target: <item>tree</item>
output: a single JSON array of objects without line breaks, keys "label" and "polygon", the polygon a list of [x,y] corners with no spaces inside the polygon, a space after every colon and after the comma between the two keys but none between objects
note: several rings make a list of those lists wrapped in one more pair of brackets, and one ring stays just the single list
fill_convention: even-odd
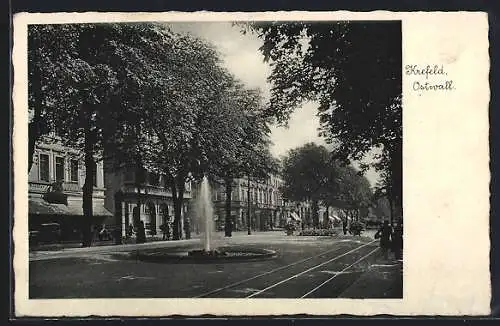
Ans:
[{"label": "tree", "polygon": [[[30,104],[34,113],[32,123],[48,127],[41,131],[36,126],[30,138],[30,145],[46,130],[53,130],[62,142],[83,152],[86,174],[83,189],[83,204],[84,220],[82,228],[84,246],[89,246],[91,242],[90,228],[92,219],[93,174],[97,160],[102,159],[103,148],[111,148],[106,144],[121,130],[118,122],[131,118],[130,114],[140,101],[141,87],[150,75],[152,65],[142,55],[166,35],[158,33],[157,25],[151,24],[72,24],[64,25],[30,26],[29,41],[31,45],[30,70],[33,76],[30,86]],[[36,47],[46,41],[48,46]]]},{"label": "tree", "polygon": [[336,171],[331,163],[331,159],[330,154],[324,146],[319,146],[313,143],[308,143],[300,147],[290,150],[283,161],[283,174],[284,184],[281,190],[285,198],[292,201],[312,201],[313,211],[313,226],[319,227],[319,218],[318,214],[319,202],[325,198],[327,192],[333,190],[336,186]]},{"label": "tree", "polygon": [[309,143],[300,147],[290,150],[283,162],[283,172],[284,184],[282,191],[285,198],[294,201],[312,201],[313,223],[315,227],[319,226],[318,208],[320,203],[328,207],[332,206],[341,208],[349,216],[356,219],[360,218],[360,210],[367,210],[370,205],[373,196],[368,180],[351,166],[346,166],[334,160],[332,156],[324,146],[319,146],[313,143]]},{"label": "tree", "polygon": [[321,125],[321,133],[334,147],[335,158],[342,161],[359,160],[375,149],[380,153],[375,156],[373,167],[377,170],[386,174],[384,185],[390,188],[391,200],[402,207],[402,121],[401,98],[402,91],[401,60],[401,22],[346,22],[342,21],[331,23],[313,23],[307,22],[281,23],[255,23],[245,26],[244,32],[250,30],[256,32],[263,42],[261,49],[266,61],[270,62],[273,69],[269,79],[272,84],[271,98],[268,110],[268,114],[277,118],[279,122],[286,123],[291,112],[306,100],[311,100],[317,102]]},{"label": "tree", "polygon": [[345,166],[340,170],[341,174],[339,182],[340,188],[335,197],[340,204],[340,206],[344,211],[346,215],[356,220],[360,219],[360,210],[367,210],[371,205],[371,201],[373,196],[370,185],[367,179],[363,176],[351,166]]},{"label": "tree", "polygon": [[226,111],[225,118],[222,122],[225,130],[223,134],[229,136],[226,143],[225,149],[221,156],[211,162],[211,171],[214,180],[220,179],[220,183],[225,187],[225,236],[232,236],[231,212],[233,183],[236,178],[248,177],[267,178],[269,174],[277,169],[277,165],[274,161],[269,151],[269,135],[270,131],[267,121],[262,116],[262,98],[259,90],[245,89],[243,85],[236,81],[226,94]]},{"label": "tree", "polygon": [[[152,79],[145,91],[143,106],[135,125],[141,136],[136,138],[140,143],[128,156],[141,155],[143,166],[149,171],[164,175],[166,183],[172,194],[174,205],[174,215],[173,238],[178,239],[183,235],[180,229],[186,182],[195,179],[199,179],[211,171],[213,162],[229,156],[234,150],[234,136],[237,114],[231,110],[227,102],[227,94],[233,84],[233,78],[221,67],[219,55],[210,44],[189,35],[172,34],[172,39],[167,39],[156,49],[154,65],[156,71],[152,71]],[[190,235],[189,222],[185,216],[185,234],[188,239]]]},{"label": "tree", "polygon": [[56,77],[56,72],[69,63],[73,57],[74,37],[77,30],[74,25],[30,25],[28,28],[28,107],[30,120],[28,126],[28,172],[31,170],[36,143],[43,136],[50,133],[52,125],[48,112],[56,108],[59,102],[68,102],[68,94],[62,86],[60,82]]}]

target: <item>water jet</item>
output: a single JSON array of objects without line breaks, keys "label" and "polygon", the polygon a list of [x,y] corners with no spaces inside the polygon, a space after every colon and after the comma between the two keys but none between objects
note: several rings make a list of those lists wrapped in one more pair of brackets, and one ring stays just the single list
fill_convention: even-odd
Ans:
[{"label": "water jet", "polygon": [[259,248],[238,246],[221,246],[214,249],[213,244],[214,222],[214,211],[208,178],[204,176],[201,183],[194,202],[194,209],[197,218],[202,227],[202,235],[201,240],[202,249],[197,248],[189,250],[178,248],[156,248],[136,250],[128,254],[126,258],[150,262],[157,262],[162,263],[169,262],[180,263],[178,262],[194,263],[227,262],[237,262],[268,259],[276,257],[276,252],[272,250]]}]

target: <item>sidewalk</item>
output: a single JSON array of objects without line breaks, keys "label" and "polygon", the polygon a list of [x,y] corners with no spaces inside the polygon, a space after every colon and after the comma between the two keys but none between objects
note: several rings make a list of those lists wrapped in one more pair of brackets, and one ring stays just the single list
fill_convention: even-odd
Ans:
[{"label": "sidewalk", "polygon": [[[81,243],[71,243],[55,245],[45,245],[41,246],[35,250],[30,250],[29,254],[30,260],[36,259],[44,257],[47,259],[52,256],[60,258],[63,257],[71,257],[81,255],[85,255],[93,253],[112,253],[136,250],[136,249],[157,248],[169,248],[186,246],[200,243],[201,239],[201,235],[193,234],[191,239],[169,240],[148,239],[148,242],[139,244],[135,243],[130,243],[117,245],[112,242],[95,244],[90,247],[81,247]],[[241,242],[242,239],[249,240],[252,242],[279,236],[282,232],[285,237],[284,232],[276,231],[254,232],[249,236],[246,231],[236,231],[231,238],[224,238],[224,232],[216,232],[212,238],[214,242],[223,241],[230,243]]]},{"label": "sidewalk", "polygon": [[360,278],[343,292],[339,297],[346,298],[358,299],[377,298],[403,298],[403,262],[392,259],[385,260],[379,252],[376,260],[370,265],[369,269],[362,274]]},{"label": "sidewalk", "polygon": [[[136,244],[135,239],[127,239],[125,244],[116,245],[113,240],[105,241],[94,241],[91,247],[82,247],[80,242],[71,242],[56,244],[43,244],[33,248],[30,248],[30,252],[45,252],[68,251],[79,252],[108,251],[112,248],[113,251],[122,249],[127,250],[133,249],[136,247],[144,247],[153,246],[160,244],[165,247],[176,246],[173,244],[186,244],[195,241],[201,241],[202,234],[192,234],[189,240],[184,239],[180,240],[162,240],[161,237],[148,238],[146,243],[140,244]],[[232,231],[232,238],[225,238],[223,231],[215,232],[212,236],[214,240],[219,240],[223,239],[228,240],[241,238],[245,238],[255,240],[264,240],[269,238],[296,241],[317,238],[320,236],[287,236],[283,230],[253,231],[248,235],[246,230],[243,231]],[[362,239],[367,240],[373,239],[373,232],[366,231],[360,236],[344,235],[341,233],[331,238],[340,239],[358,240]],[[329,238],[327,235],[321,238]]]},{"label": "sidewalk", "polygon": [[[36,260],[58,258],[84,257],[93,254],[108,254],[131,251],[139,249],[167,248],[184,247],[196,245],[201,245],[201,235],[193,234],[191,239],[173,240],[149,240],[148,242],[140,244],[132,243],[116,245],[112,242],[95,244],[90,247],[82,247],[79,243],[55,245],[42,246],[36,250],[30,250],[29,255],[29,260]],[[248,235],[246,231],[234,231],[231,237],[225,237],[223,232],[217,232],[213,234],[212,241],[214,245],[243,245],[264,243],[268,244],[272,243],[295,242],[314,244],[317,240],[326,241],[360,241],[370,241],[374,239],[363,233],[362,237],[346,235],[339,235],[332,237],[302,236],[287,236],[284,231],[252,231],[252,235]]]}]

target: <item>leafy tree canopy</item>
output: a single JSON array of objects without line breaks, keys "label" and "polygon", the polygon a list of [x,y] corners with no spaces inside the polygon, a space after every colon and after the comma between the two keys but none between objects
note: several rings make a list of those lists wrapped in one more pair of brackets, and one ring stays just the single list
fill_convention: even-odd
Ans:
[{"label": "leafy tree canopy", "polygon": [[317,102],[321,126],[321,134],[333,145],[336,158],[343,161],[359,160],[376,147],[381,154],[376,156],[373,167],[380,171],[388,171],[389,176],[386,180],[392,189],[392,198],[397,200],[401,198],[402,113],[401,108],[401,22],[326,22],[322,23],[302,22],[259,22],[245,26],[243,30],[256,32],[263,42],[261,49],[266,61],[270,62],[273,70],[268,80],[272,83],[271,96],[267,113],[285,125],[292,111],[308,99]]},{"label": "leafy tree canopy", "polygon": [[360,208],[371,206],[372,193],[369,182],[365,177],[360,175],[358,171],[351,166],[345,166],[336,162],[326,148],[313,143],[309,143],[300,147],[290,150],[283,161],[283,171],[284,185],[282,190],[285,198],[295,201],[311,200],[312,201],[320,201],[329,206],[333,206],[349,210],[356,210]]}]

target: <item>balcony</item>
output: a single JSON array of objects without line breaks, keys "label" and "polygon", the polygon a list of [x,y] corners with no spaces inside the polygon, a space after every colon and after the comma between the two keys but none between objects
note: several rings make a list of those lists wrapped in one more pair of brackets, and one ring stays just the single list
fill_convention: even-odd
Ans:
[{"label": "balcony", "polygon": [[[29,193],[46,194],[49,189],[52,183],[43,181],[36,181],[34,182],[29,182]],[[62,193],[70,195],[77,195],[81,196],[83,194],[83,190],[77,182],[62,182]],[[104,189],[102,188],[94,187],[94,196],[104,196]]]},{"label": "balcony", "polygon": [[[166,189],[165,187],[148,185],[141,185],[140,190],[141,194],[154,196],[165,197],[172,197],[171,191]],[[124,193],[137,193],[137,187],[135,183],[129,182],[125,182],[122,189]],[[191,199],[191,191],[184,191],[184,199]]]},{"label": "balcony", "polygon": [[81,187],[79,186],[77,182],[64,182],[63,185],[63,191],[66,192],[81,192],[83,191]]}]

